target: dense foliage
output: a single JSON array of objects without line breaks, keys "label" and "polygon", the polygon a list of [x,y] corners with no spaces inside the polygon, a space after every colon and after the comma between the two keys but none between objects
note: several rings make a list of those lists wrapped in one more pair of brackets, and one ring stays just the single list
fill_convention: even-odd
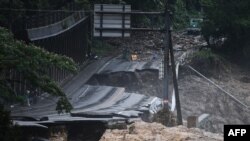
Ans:
[{"label": "dense foliage", "polygon": [[[68,3],[74,3],[83,7],[87,11],[91,10],[94,4],[98,3],[111,4],[132,4],[132,9],[136,10],[147,11],[163,11],[165,7],[166,2],[171,5],[171,11],[175,13],[174,16],[174,28],[178,29],[186,27],[188,23],[190,14],[192,18],[195,12],[201,10],[200,0],[57,0],[53,1],[45,0],[36,0],[32,1],[22,0],[17,0],[13,1],[9,0],[4,0],[0,2],[0,8],[23,9],[61,9]],[[11,29],[12,25],[16,23],[17,19],[20,19],[26,16],[29,16],[35,12],[21,11],[12,11],[4,10],[0,16],[0,25]],[[132,20],[135,26],[141,27],[144,26],[153,26],[162,27],[164,23],[163,19],[156,16],[145,16],[139,15],[141,16],[133,16]]]},{"label": "dense foliage", "polygon": [[247,54],[250,53],[250,46],[249,42],[250,36],[250,1],[248,0],[234,1],[236,0],[202,0],[202,4],[204,8],[204,12],[205,20],[203,28],[203,34],[207,39],[207,40],[212,37],[214,39],[219,39],[223,37],[227,39],[226,42],[225,47],[224,45],[223,51],[228,51],[232,53],[238,52]]},{"label": "dense foliage", "polygon": [[66,97],[64,93],[57,84],[57,83],[50,78],[47,74],[46,68],[55,67],[59,69],[63,69],[67,70],[71,72],[76,72],[77,68],[73,60],[67,57],[58,55],[53,53],[50,53],[40,48],[33,45],[28,45],[20,41],[15,40],[11,34],[4,28],[0,28],[0,88],[0,98],[4,99],[10,97],[15,97],[16,95],[12,88],[10,83],[13,81],[19,81],[17,80],[10,80],[8,76],[9,76],[9,70],[14,70],[22,74],[23,78],[23,81],[17,83],[24,83],[25,80],[34,87],[39,88],[44,91],[54,96],[60,97],[58,102],[57,109],[59,112],[63,112],[64,109],[68,113],[71,107],[71,106]]},{"label": "dense foliage", "polygon": [[133,9],[148,11],[155,10],[161,10],[161,8],[163,8],[165,1],[166,0],[76,0],[76,3],[80,3],[85,4],[85,5],[90,4],[90,5],[103,3],[104,4],[131,4]]},{"label": "dense foliage", "polygon": [[[21,18],[26,16],[32,14],[32,12],[25,11],[24,9],[34,9],[32,10],[39,9],[58,9],[66,5],[66,3],[74,0],[1,0],[0,3],[0,26],[11,28],[11,27],[15,22]],[[23,9],[21,10],[16,10],[18,9]]]},{"label": "dense foliage", "polygon": [[10,120],[10,112],[5,110],[3,105],[0,104],[0,140],[3,141],[16,141],[20,140],[21,132],[20,132],[18,127],[13,125],[13,124]]}]

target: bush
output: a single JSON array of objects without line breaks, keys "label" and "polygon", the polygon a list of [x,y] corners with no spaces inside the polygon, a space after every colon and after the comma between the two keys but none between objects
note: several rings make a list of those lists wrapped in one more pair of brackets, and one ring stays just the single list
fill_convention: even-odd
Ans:
[{"label": "bush", "polygon": [[211,37],[215,39],[219,39],[223,37],[226,38],[228,43],[227,48],[223,48],[225,52],[226,51],[229,51],[233,54],[241,53],[242,56],[242,52],[244,44],[249,40],[250,34],[250,19],[249,15],[250,11],[249,7],[250,5],[250,1],[248,0],[235,1],[235,0],[222,1],[214,0],[202,0],[202,4],[204,8],[204,14],[205,18],[204,23],[202,29],[202,33],[208,42],[208,40]]},{"label": "bush", "polygon": [[10,119],[10,112],[5,110],[3,105],[0,104],[0,140],[3,141],[18,141],[21,136],[20,135],[20,131],[19,133],[18,127],[14,126],[13,125]]},{"label": "bush", "polygon": [[191,59],[191,64],[192,66],[203,74],[210,77],[213,76],[217,77],[217,74],[223,74],[223,73],[228,71],[228,66],[225,59],[219,55],[218,55],[211,51],[211,49],[205,49],[198,52],[194,53]]},{"label": "bush", "polygon": [[92,44],[92,48],[91,48],[93,53],[94,53],[99,56],[104,56],[110,54],[114,51],[114,47],[104,41],[97,40],[93,40]]}]

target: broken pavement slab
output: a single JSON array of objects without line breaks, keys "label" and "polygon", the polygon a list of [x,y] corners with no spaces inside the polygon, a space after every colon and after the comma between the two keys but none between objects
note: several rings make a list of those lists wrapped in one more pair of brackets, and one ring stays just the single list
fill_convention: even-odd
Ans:
[{"label": "broken pavement slab", "polygon": [[116,58],[118,59],[113,59],[104,65],[97,73],[98,74],[112,73],[119,72],[134,72],[140,70],[158,70],[160,69],[160,65],[162,61],[161,59],[154,59],[150,61],[125,61],[127,60]]},{"label": "broken pavement slab", "polygon": [[[21,117],[31,117],[39,120],[36,121],[27,121],[27,125],[44,124],[50,124],[67,122],[82,121],[100,121],[107,122],[117,120],[121,120],[125,121],[136,118],[140,118],[145,112],[149,112],[150,105],[152,104],[156,97],[143,95],[134,93],[127,93],[124,88],[120,87],[104,86],[93,86],[85,84],[88,79],[96,72],[102,72],[107,67],[116,68],[116,70],[127,70],[123,68],[126,67],[128,71],[134,71],[138,69],[142,69],[155,68],[154,64],[142,62],[128,62],[120,63],[123,61],[113,61],[117,59],[97,60],[95,65],[90,64],[69,82],[64,85],[63,88],[73,107],[73,109],[70,114],[57,114],[57,111],[55,110],[57,98],[51,97],[44,97],[39,99],[37,103],[30,106],[18,107],[13,108],[11,114],[12,116]],[[21,124],[26,121],[20,121],[20,123],[18,124],[28,126],[25,124]],[[127,63],[133,63],[130,65]],[[130,66],[131,68],[127,67]]]},{"label": "broken pavement slab", "polygon": [[46,116],[46,120],[42,122],[38,121],[30,121],[26,124],[22,124],[25,122],[18,123],[19,125],[23,125],[25,126],[34,124],[44,123],[42,124],[50,123],[52,124],[58,122],[91,121],[102,121],[106,122],[114,120],[121,120],[125,121],[131,118],[139,118],[145,112],[149,111],[150,104],[151,104],[155,97],[151,97],[138,94],[130,93],[125,93],[123,88],[112,87],[106,86],[92,86],[86,85],[79,90],[82,92],[77,92],[71,96],[70,101],[72,103],[73,109],[70,114],[64,114],[60,115],[56,114],[56,111],[51,111],[45,108],[39,108],[30,106],[30,108],[25,111],[17,112],[11,114],[17,116],[35,117],[38,119],[44,119]]}]

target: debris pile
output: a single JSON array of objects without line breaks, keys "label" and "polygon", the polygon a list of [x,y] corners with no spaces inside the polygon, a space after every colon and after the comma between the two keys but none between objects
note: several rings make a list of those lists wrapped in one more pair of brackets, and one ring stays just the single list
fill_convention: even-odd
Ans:
[{"label": "debris pile", "polygon": [[199,141],[222,141],[223,139],[222,135],[220,134],[216,134],[193,128],[190,129],[183,126],[171,127],[166,127],[158,123],[147,123],[139,121],[134,123],[127,128],[129,129],[121,130],[116,130],[118,129],[112,130],[106,130],[100,141]]},{"label": "debris pile", "polygon": [[181,31],[183,32],[174,32],[173,35],[173,40],[174,48],[177,49],[182,49],[186,50],[194,47],[206,46],[207,44],[204,39],[203,39],[201,35],[187,35],[186,31]]},{"label": "debris pile", "polygon": [[66,141],[67,139],[67,133],[65,132],[59,132],[56,134],[51,135],[50,139],[48,140],[53,141]]},{"label": "debris pile", "polygon": [[162,54],[162,50],[164,46],[163,44],[164,34],[155,32],[147,32],[146,34],[141,32],[134,32],[131,38],[115,39],[117,40],[111,39],[107,39],[106,41],[110,44],[119,48],[121,53],[128,58],[125,58],[132,61],[148,61],[156,59],[159,59]]},{"label": "debris pile", "polygon": [[[156,59],[160,59],[163,55],[164,44],[164,40],[165,36],[164,33],[154,32],[149,32],[145,33],[139,32],[134,32],[131,38],[124,38],[113,40],[115,39],[107,39],[106,41],[113,46],[114,46],[120,49],[120,53],[127,59],[133,61],[148,61]],[[177,50],[182,50],[184,51],[191,48],[199,46],[204,46],[207,44],[204,40],[201,35],[187,35],[187,31],[181,31],[179,32],[174,32],[172,33],[174,49]]]}]

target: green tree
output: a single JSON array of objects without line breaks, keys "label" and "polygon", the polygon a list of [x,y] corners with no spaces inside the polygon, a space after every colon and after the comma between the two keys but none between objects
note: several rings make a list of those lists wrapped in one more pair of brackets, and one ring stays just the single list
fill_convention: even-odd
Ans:
[{"label": "green tree", "polygon": [[10,10],[11,8],[14,9],[19,9],[23,8],[23,4],[22,1],[18,0],[1,0],[0,3],[0,9],[1,7],[0,16],[0,26],[5,26],[3,27],[11,28],[12,24],[16,19],[20,18],[20,15],[24,12],[14,12]]},{"label": "green tree", "polygon": [[[67,5],[69,3],[71,3],[75,1],[73,0],[1,0],[0,3],[0,26],[7,27],[5,28],[11,29],[12,25],[15,24],[16,20],[17,20],[23,17],[28,16],[35,14],[37,14],[37,12],[32,12],[28,11],[28,10],[32,9],[33,10],[46,10],[44,9],[55,10],[60,9]],[[27,11],[26,10],[24,9],[27,9]]]},{"label": "green tree", "polygon": [[184,3],[185,1],[186,9],[189,10],[193,10],[200,11],[201,9],[201,0],[183,0]]},{"label": "green tree", "polygon": [[189,18],[188,16],[188,12],[185,6],[185,4],[183,0],[176,0],[176,2],[171,6],[173,7],[172,10],[174,13],[173,21],[173,25],[174,29],[182,29],[187,27]]},{"label": "green tree", "polygon": [[[158,10],[158,11],[162,9],[164,6],[164,4],[166,0],[75,0],[76,3],[87,4],[93,5],[94,4],[131,4],[133,9],[135,10],[150,11],[154,10],[154,11]],[[174,0],[170,0],[172,1]]]},{"label": "green tree", "polygon": [[15,40],[11,34],[4,28],[0,28],[0,98],[16,97],[15,93],[11,87],[10,82],[16,80],[9,80],[8,75],[9,70],[14,70],[22,74],[23,78],[23,82],[26,81],[34,87],[39,88],[44,91],[54,96],[59,97],[58,103],[57,104],[57,108],[58,112],[70,112],[71,106],[66,97],[64,93],[54,80],[50,78],[44,68],[55,67],[59,69],[64,69],[70,72],[76,72],[77,68],[73,60],[65,56],[61,56],[53,53],[50,53],[40,48],[33,45],[32,44],[28,45],[20,41]]},{"label": "green tree", "polygon": [[222,49],[225,50],[229,51],[233,53],[237,52],[241,52],[241,53],[245,50],[250,50],[249,40],[250,34],[250,8],[249,10],[250,5],[250,1],[248,0],[234,1],[236,0],[202,0],[202,4],[204,8],[204,12],[205,18],[202,30],[203,34],[207,40],[212,37],[212,38],[216,39],[218,38],[225,37],[227,40],[226,48]]}]

